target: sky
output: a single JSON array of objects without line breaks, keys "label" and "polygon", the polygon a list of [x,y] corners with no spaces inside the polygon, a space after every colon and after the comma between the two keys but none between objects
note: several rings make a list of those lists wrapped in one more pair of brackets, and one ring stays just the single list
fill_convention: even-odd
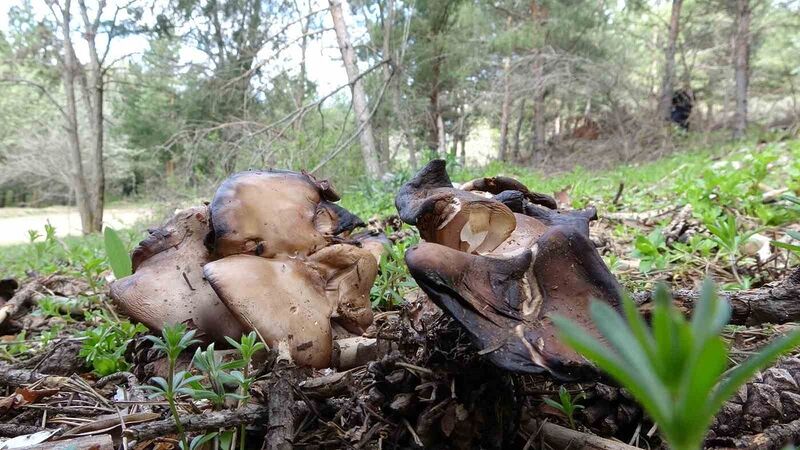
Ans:
[{"label": "sky", "polygon": [[[329,30],[324,32],[320,38],[310,41],[307,53],[307,77],[318,86],[318,95],[323,95],[348,82],[341,59],[334,32]],[[108,56],[108,61],[136,59],[148,48],[147,37],[142,35],[115,38]],[[296,74],[299,69],[300,51],[297,44],[283,51],[281,55],[265,66],[277,72],[287,67]],[[9,27],[8,12],[12,7],[24,5],[24,0],[0,0],[0,31],[6,32]],[[184,47],[180,55],[183,62],[203,63],[206,59],[204,54],[196,49]],[[345,3],[343,7],[351,36],[355,41],[363,30],[359,30],[359,24],[349,13],[349,8]],[[51,14],[44,0],[29,0],[36,17],[42,17]],[[78,57],[83,61],[88,61],[88,50],[84,40],[77,35],[74,41]],[[292,40],[300,35],[300,24],[288,28],[288,39]],[[130,0],[108,0],[107,8],[111,14],[117,5],[126,4]],[[333,27],[329,14],[320,11],[319,16],[324,17],[323,25],[327,30]],[[326,0],[313,0],[312,7],[315,11],[328,5]],[[261,61],[269,55],[263,50],[258,56]],[[76,4],[74,8],[75,20],[79,19]],[[100,48],[105,48],[105,43],[98,38]],[[96,4],[96,0],[88,0],[89,6]]]}]

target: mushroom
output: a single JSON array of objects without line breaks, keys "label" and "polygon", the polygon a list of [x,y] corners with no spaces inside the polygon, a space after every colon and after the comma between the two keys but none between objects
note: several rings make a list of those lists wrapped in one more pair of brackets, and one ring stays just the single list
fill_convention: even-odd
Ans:
[{"label": "mushroom", "polygon": [[[592,326],[588,318],[589,301],[594,297],[620,307],[620,287],[589,240],[588,221],[596,213],[593,209],[562,214],[533,204],[522,190],[505,190],[484,201],[502,204],[514,212],[514,227],[511,233],[502,228],[495,236],[506,236],[502,242],[476,254],[437,236],[407,250],[406,261],[411,274],[428,297],[466,329],[479,349],[496,365],[514,371],[526,373],[548,372],[559,378],[572,379],[596,373],[585,360],[558,340],[548,314],[555,313],[571,318],[588,328]],[[437,201],[447,189],[448,178],[443,163],[433,161],[400,190],[396,201],[402,220],[417,225],[423,238],[428,233],[421,228],[429,224],[446,223],[453,213],[445,208],[422,208],[418,206]],[[497,179],[481,179],[468,186],[486,188],[486,184],[498,184]],[[491,225],[506,224],[501,221],[490,222],[486,235],[492,233]],[[511,181],[500,180],[500,185],[511,186]]]},{"label": "mushroom", "polygon": [[296,364],[318,368],[328,367],[331,361],[332,343],[330,318],[335,308],[324,292],[327,282],[317,270],[297,259],[270,259],[249,255],[234,255],[206,264],[204,272],[214,290],[236,316],[244,323],[250,324],[265,340],[268,345],[284,357],[290,356]]},{"label": "mushroom", "polygon": [[546,371],[560,379],[576,379],[595,373],[584,359],[559,341],[548,314],[557,313],[593,330],[589,315],[589,301],[594,298],[603,300],[618,308],[620,304],[620,288],[587,237],[572,227],[557,226],[549,229],[537,241],[533,249],[521,248],[513,252],[488,256],[468,254],[433,243],[422,243],[409,249],[406,255],[406,262],[412,275],[429,298],[450,315],[470,333],[481,354],[485,354],[494,364],[505,369],[525,373],[540,373]]},{"label": "mushroom", "polygon": [[353,227],[360,221],[354,215],[342,215],[343,208],[333,208],[330,202],[338,200],[338,196],[327,181],[318,181],[307,174],[287,171],[269,170],[243,172],[233,175],[224,181],[218,189],[210,205],[214,253],[221,257],[236,254],[251,254],[268,258],[280,255],[293,256],[306,256],[326,246],[329,241],[329,236]]},{"label": "mushroom", "polygon": [[500,202],[466,191],[454,188],[445,169],[447,163],[443,160],[434,160],[429,163],[410,181],[401,188],[396,196],[395,203],[401,219],[405,222],[417,226],[421,236],[425,240],[470,253],[483,253],[492,251],[511,235],[516,225],[515,217],[509,208]]},{"label": "mushroom", "polygon": [[161,227],[150,231],[149,237],[142,241],[132,254],[134,274],[111,283],[110,295],[126,315],[154,330],[160,330],[167,324],[190,323],[201,331],[197,336],[207,342],[225,342],[224,337],[240,338],[246,330],[219,299],[203,276],[203,266],[212,259],[204,244],[204,238],[210,233],[207,207],[196,207],[179,212]]},{"label": "mushroom", "polygon": [[514,212],[538,219],[541,222],[548,226],[563,225],[575,227],[588,237],[589,235],[589,222],[598,219],[596,208],[590,206],[582,210],[570,210],[568,211],[549,209],[540,206],[528,200],[523,192],[512,190],[508,190],[495,195],[494,199],[501,202],[507,206]]},{"label": "mushroom", "polygon": [[327,247],[315,253],[309,257],[309,264],[319,272],[325,281],[325,292],[331,304],[335,305],[336,312],[333,319],[351,333],[362,334],[373,321],[373,316],[370,300],[370,290],[378,272],[378,264],[370,251],[353,245],[345,244],[336,244]]},{"label": "mushroom", "polygon": [[524,184],[514,178],[501,176],[489,177],[479,178],[466,182],[460,188],[467,191],[481,191],[496,195],[509,190],[521,192],[527,200],[531,203],[544,206],[550,209],[557,209],[557,203],[555,199],[548,195],[530,191]]}]

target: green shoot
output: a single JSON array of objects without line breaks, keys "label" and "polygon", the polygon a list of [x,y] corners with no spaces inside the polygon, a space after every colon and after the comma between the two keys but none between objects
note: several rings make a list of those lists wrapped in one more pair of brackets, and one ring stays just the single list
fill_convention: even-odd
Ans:
[{"label": "green shoot", "polygon": [[563,385],[559,390],[559,398],[560,402],[558,402],[549,398],[544,398],[543,401],[550,406],[559,410],[565,415],[572,429],[576,429],[574,418],[574,412],[585,407],[576,403],[584,397],[583,392],[573,398]]},{"label": "green shoot", "polygon": [[674,305],[665,287],[659,286],[655,295],[655,306],[652,317],[652,329],[648,328],[644,319],[631,299],[626,297],[623,301],[624,317],[607,304],[595,301],[591,306],[591,316],[595,326],[604,339],[598,340],[580,326],[563,317],[554,316],[553,320],[559,330],[562,340],[611,376],[632,394],[658,426],[663,437],[673,450],[699,450],[715,415],[726,401],[754,374],[784,353],[800,345],[800,329],[777,339],[731,370],[727,370],[729,347],[719,334],[730,319],[731,309],[727,303],[718,299],[713,282],[707,281],[689,323]]}]

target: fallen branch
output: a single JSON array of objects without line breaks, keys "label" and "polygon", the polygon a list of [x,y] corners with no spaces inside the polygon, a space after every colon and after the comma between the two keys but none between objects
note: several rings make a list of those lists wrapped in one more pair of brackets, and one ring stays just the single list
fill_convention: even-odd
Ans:
[{"label": "fallen branch", "polygon": [[[269,410],[268,406],[253,404],[233,410],[227,410],[180,416],[185,431],[200,431],[208,429],[232,428],[242,424],[246,424],[262,422],[267,419]],[[174,419],[170,418],[164,420],[145,423],[128,427],[123,433],[130,440],[142,441],[177,433]]]},{"label": "fallen branch", "polygon": [[18,312],[32,303],[36,298],[42,295],[38,292],[43,286],[43,282],[39,280],[34,280],[26,285],[21,289],[6,303],[0,308],[0,330],[2,330],[7,320],[14,317]]},{"label": "fallen branch", "polygon": [[296,377],[296,369],[292,367],[281,367],[284,362],[279,362],[273,373],[275,380],[270,388],[268,402],[267,430],[262,449],[267,450],[275,450],[291,448],[294,435],[294,419],[292,408],[294,404],[293,387]]},{"label": "fallen branch", "polygon": [[[732,308],[731,324],[744,325],[756,325],[764,323],[780,324],[800,320],[800,269],[798,269],[782,282],[771,283],[761,288],[732,292],[720,292],[720,298],[727,300]],[[671,292],[677,307],[687,313],[693,310],[695,302],[701,296],[699,291],[682,289]],[[635,302],[641,305],[639,309],[646,313],[652,309],[652,292],[642,292],[634,295]]]},{"label": "fallen branch", "polygon": [[0,364],[0,386],[15,387],[30,384],[41,381],[43,387],[59,387],[65,384],[70,379],[66,377],[46,375],[35,371],[24,369],[16,369],[4,364]]},{"label": "fallen branch", "polygon": [[523,430],[530,434],[529,442],[536,440],[540,440],[551,448],[565,449],[570,448],[578,449],[601,450],[637,450],[639,449],[621,442],[615,441],[591,434],[585,433],[560,426],[550,422],[544,421],[529,420],[523,426]]},{"label": "fallen branch", "polygon": [[0,437],[15,437],[28,434],[32,434],[43,430],[45,429],[36,426],[8,423],[0,423]]},{"label": "fallen branch", "polygon": [[[787,445],[797,442],[800,438],[800,419],[784,424],[778,424],[768,427],[761,433],[741,437],[733,440],[733,448],[744,448],[752,450],[776,450],[784,448]],[[726,444],[725,448],[729,448]]]}]

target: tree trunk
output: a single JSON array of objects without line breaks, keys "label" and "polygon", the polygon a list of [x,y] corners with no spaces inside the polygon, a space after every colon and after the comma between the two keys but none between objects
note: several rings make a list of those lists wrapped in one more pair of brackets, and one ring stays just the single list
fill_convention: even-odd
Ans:
[{"label": "tree trunk", "polygon": [[733,136],[735,140],[744,137],[747,125],[747,102],[749,78],[750,29],[751,15],[751,11],[750,0],[737,0],[737,28],[734,43],[735,97],[735,109],[733,129]]},{"label": "tree trunk", "polygon": [[[391,54],[391,39],[393,31],[394,11],[394,0],[387,0],[385,4],[379,2],[379,9],[381,13],[382,27],[382,55],[384,59],[392,59]],[[384,141],[379,149],[380,153],[380,162],[382,171],[387,172],[390,166],[390,150],[389,139],[392,128],[392,120],[387,118],[384,136]],[[392,64],[383,64],[383,73],[384,83],[391,83],[392,74]],[[396,113],[397,107],[396,102],[398,98],[394,95],[398,93],[397,89],[392,89],[392,108]],[[395,114],[394,119],[400,118]]]},{"label": "tree trunk", "polygon": [[526,99],[522,98],[519,109],[519,113],[516,125],[513,148],[512,153],[512,158],[517,161],[520,157],[520,146],[521,132],[524,120]]},{"label": "tree trunk", "polygon": [[[465,104],[461,104],[459,108],[459,112],[458,127],[457,132],[454,138],[454,144],[455,152],[458,157],[459,162],[462,167],[464,167],[466,162],[466,158],[465,151],[463,143],[465,140],[464,132],[465,134],[465,124],[466,112],[467,108]],[[461,145],[461,151],[459,154],[459,145]]]},{"label": "tree trunk", "polygon": [[670,120],[671,114],[671,101],[673,93],[673,87],[675,75],[675,56],[677,39],[679,32],[680,20],[680,16],[683,0],[673,0],[672,3],[668,42],[665,52],[665,62],[659,104],[659,115],[665,120]]},{"label": "tree trunk", "polygon": [[59,21],[63,31],[64,60],[61,75],[65,93],[65,113],[67,138],[70,155],[72,188],[75,192],[77,206],[80,214],[83,234],[92,233],[94,220],[92,212],[92,203],[88,191],[83,165],[78,124],[78,117],[75,87],[75,79],[78,67],[70,35],[71,28],[71,0],[65,0]]},{"label": "tree trunk", "polygon": [[503,80],[504,90],[501,109],[500,130],[500,137],[498,159],[501,161],[507,161],[508,145],[508,137],[511,103],[510,76],[511,66],[509,57],[505,57],[503,65],[504,76]]},{"label": "tree trunk", "polygon": [[89,111],[89,120],[92,132],[93,150],[93,188],[90,193],[92,214],[91,232],[98,232],[102,230],[103,218],[105,183],[105,179],[103,155],[104,151],[104,87],[103,72],[96,44],[96,38],[102,6],[98,6],[99,10],[94,21],[90,20],[85,0],[78,0],[79,5],[85,29],[83,35],[88,45],[90,60],[90,74],[89,103],[91,107]]},{"label": "tree trunk", "polygon": [[364,88],[356,62],[355,51],[351,44],[344,19],[341,0],[329,0],[331,15],[334,24],[334,28],[351,89],[354,113],[360,140],[362,155],[368,177],[374,179],[380,178],[383,174],[379,163],[375,141],[371,124],[369,107]]}]

